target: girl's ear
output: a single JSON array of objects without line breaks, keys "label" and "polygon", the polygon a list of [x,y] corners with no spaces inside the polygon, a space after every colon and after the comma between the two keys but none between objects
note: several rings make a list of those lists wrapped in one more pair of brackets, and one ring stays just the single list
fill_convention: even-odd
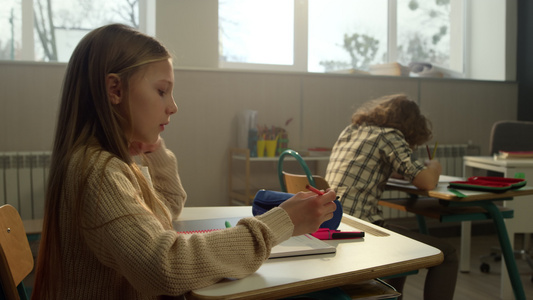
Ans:
[{"label": "girl's ear", "polygon": [[115,105],[121,103],[123,94],[122,91],[122,87],[120,77],[116,74],[112,73],[107,75],[106,80],[106,89],[110,102]]}]

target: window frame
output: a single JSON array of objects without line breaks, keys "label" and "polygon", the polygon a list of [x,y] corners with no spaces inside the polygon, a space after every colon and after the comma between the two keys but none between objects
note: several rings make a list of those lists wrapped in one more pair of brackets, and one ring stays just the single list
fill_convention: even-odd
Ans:
[{"label": "window frame", "polygon": [[[309,72],[307,63],[308,55],[308,0],[293,0],[294,4],[294,63],[291,65],[267,64],[244,63],[238,62],[230,62],[219,60],[218,68],[223,69],[255,70],[262,71],[280,71]],[[450,34],[459,35],[459,38],[450,38],[450,68],[446,68],[436,65],[439,70],[456,77],[464,77],[465,71],[465,50],[464,43],[466,32],[465,26],[466,6],[466,1],[462,0],[451,0],[451,11]],[[398,4],[396,0],[388,0],[388,8],[387,57],[387,62],[396,62],[397,54],[397,6]]]},{"label": "window frame", "polygon": [[293,0],[294,4],[294,34],[293,41],[294,45],[293,56],[293,65],[269,64],[246,63],[240,62],[229,62],[220,60],[221,54],[219,52],[219,68],[224,69],[256,70],[267,71],[284,71],[307,72],[307,61],[308,53],[307,55],[308,35],[307,36],[308,28],[308,0]]}]

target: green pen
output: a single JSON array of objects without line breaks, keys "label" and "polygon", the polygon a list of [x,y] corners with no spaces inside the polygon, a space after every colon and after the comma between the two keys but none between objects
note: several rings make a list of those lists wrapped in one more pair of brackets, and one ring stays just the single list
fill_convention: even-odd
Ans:
[{"label": "green pen", "polygon": [[230,228],[231,226],[230,222],[229,221],[225,221],[225,226],[226,228]]}]

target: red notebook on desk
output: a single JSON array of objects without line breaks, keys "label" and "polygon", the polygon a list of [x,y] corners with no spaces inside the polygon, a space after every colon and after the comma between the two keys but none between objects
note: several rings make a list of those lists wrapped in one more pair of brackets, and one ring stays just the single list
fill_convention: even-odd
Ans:
[{"label": "red notebook on desk", "polygon": [[504,192],[508,190],[521,188],[526,185],[526,180],[519,178],[493,177],[491,176],[476,176],[468,178],[466,181],[451,181],[448,186],[452,188],[463,189],[469,189],[485,191],[494,192]]}]

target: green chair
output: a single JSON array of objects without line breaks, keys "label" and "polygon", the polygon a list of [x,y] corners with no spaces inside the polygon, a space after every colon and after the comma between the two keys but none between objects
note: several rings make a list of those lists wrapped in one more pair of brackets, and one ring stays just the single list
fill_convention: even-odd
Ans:
[{"label": "green chair", "polygon": [[[306,163],[297,151],[287,149],[280,154],[278,162],[278,177],[280,184],[281,190],[282,192],[295,193],[306,190],[305,187],[308,184],[316,188],[321,189],[325,189],[329,187],[326,181],[321,177],[317,175],[312,175],[310,170]],[[292,156],[300,165],[304,171],[304,175],[290,173],[283,171],[283,167],[284,159],[288,156]]]}]

